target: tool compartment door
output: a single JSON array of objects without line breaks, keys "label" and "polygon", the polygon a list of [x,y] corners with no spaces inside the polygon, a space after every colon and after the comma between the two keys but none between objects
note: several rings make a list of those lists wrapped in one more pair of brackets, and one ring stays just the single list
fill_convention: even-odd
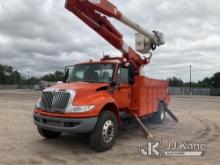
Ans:
[{"label": "tool compartment door", "polygon": [[135,85],[132,88],[132,95],[131,108],[136,110],[135,112],[138,117],[142,117],[150,115],[155,112],[157,111],[158,105],[160,101],[164,101],[165,103],[169,103],[169,97],[167,92],[168,86],[168,85],[167,81],[151,79],[143,76],[137,76],[135,81]]}]

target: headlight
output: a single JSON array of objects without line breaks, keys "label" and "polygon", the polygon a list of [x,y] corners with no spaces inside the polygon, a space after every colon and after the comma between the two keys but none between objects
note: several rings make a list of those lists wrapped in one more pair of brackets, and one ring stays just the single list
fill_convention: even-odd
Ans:
[{"label": "headlight", "polygon": [[70,113],[78,113],[87,112],[93,109],[94,109],[95,106],[93,105],[89,106],[73,106],[71,110],[66,110]]},{"label": "headlight", "polygon": [[41,108],[40,102],[41,104],[41,99],[38,99],[38,100],[35,105],[34,109],[38,109]]}]

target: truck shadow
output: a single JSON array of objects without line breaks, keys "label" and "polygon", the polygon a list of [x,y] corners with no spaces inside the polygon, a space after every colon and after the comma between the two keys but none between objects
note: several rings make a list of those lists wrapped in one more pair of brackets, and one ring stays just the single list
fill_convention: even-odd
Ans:
[{"label": "truck shadow", "polygon": [[89,139],[89,134],[63,134],[61,137],[52,139],[44,139],[40,141],[42,143],[48,147],[57,148],[55,149],[70,151],[75,152],[76,150],[78,154],[88,152],[88,153],[92,152],[91,147],[90,149]]},{"label": "truck shadow", "polygon": [[[90,153],[88,154],[96,153],[91,149],[89,141],[89,134],[63,134],[61,137],[53,139],[46,139],[40,140],[40,143],[50,148],[54,148],[57,150],[65,150],[65,152],[72,152],[75,154]],[[117,137],[117,141],[116,145],[120,145],[123,141],[124,140],[130,140],[140,138],[144,138],[142,133],[134,122],[128,122],[130,123],[125,123],[126,127],[119,129],[118,135]],[[144,124],[148,127],[150,132],[152,131],[155,132],[168,129],[172,126],[174,122],[170,119],[166,119],[163,124],[156,124],[149,120],[145,119],[144,121],[143,119]]]},{"label": "truck shadow", "polygon": [[[123,137],[132,138],[138,138],[138,137],[146,139],[146,137],[143,137],[143,134],[139,128],[139,127],[133,120],[129,120],[124,124],[126,125],[119,130],[119,137],[125,138]],[[154,133],[168,130],[175,126],[176,124],[172,119],[168,118],[166,118],[163,123],[159,124],[158,124],[153,121],[149,119],[142,119],[142,121],[147,128],[150,133]]]}]

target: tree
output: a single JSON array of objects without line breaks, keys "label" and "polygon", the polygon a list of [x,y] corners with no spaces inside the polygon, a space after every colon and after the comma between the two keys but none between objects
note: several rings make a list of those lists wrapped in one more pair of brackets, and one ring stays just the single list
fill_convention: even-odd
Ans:
[{"label": "tree", "polygon": [[55,76],[55,80],[58,81],[64,81],[65,77],[65,74],[64,73],[60,71],[56,71],[54,75]]},{"label": "tree", "polygon": [[21,81],[21,74],[16,70],[14,70],[14,68],[10,66],[4,65],[0,65],[0,84],[19,84]]},{"label": "tree", "polygon": [[0,84],[6,84],[6,79],[5,70],[5,66],[1,65],[0,66]]},{"label": "tree", "polygon": [[169,86],[174,87],[181,87],[185,84],[184,83],[182,80],[175,77],[171,77],[173,78],[168,78]]},{"label": "tree", "polygon": [[40,78],[32,77],[28,78],[30,79],[26,79],[26,78],[22,80],[22,83],[20,84],[25,84],[25,85],[29,84],[30,85],[34,85],[38,84],[39,81],[40,83]]},{"label": "tree", "polygon": [[212,83],[211,84],[211,79],[207,77],[203,80],[198,82],[198,87],[208,88],[211,87]]},{"label": "tree", "polygon": [[54,82],[55,79],[53,74],[48,74],[44,75],[42,78],[41,76],[41,80],[49,82]]},{"label": "tree", "polygon": [[220,72],[217,72],[219,73],[215,73],[211,78],[206,77],[204,80],[200,81],[199,81],[197,85],[200,87],[214,88],[212,87],[216,88],[220,88]]},{"label": "tree", "polygon": [[210,84],[215,88],[220,88],[220,72],[216,73],[215,73],[213,77],[212,76]]},{"label": "tree", "polygon": [[57,71],[53,74],[50,74],[52,73],[44,75],[41,79],[44,81],[51,82],[64,81],[65,76],[63,72],[59,71]]}]

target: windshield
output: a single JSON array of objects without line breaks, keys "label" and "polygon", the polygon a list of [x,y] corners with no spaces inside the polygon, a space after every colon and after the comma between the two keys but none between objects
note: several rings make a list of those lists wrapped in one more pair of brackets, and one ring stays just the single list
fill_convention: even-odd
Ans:
[{"label": "windshield", "polygon": [[67,82],[83,82],[100,83],[108,83],[112,81],[113,74],[114,70],[114,64],[77,64],[79,65],[72,66],[70,70],[70,74],[68,79]]}]

